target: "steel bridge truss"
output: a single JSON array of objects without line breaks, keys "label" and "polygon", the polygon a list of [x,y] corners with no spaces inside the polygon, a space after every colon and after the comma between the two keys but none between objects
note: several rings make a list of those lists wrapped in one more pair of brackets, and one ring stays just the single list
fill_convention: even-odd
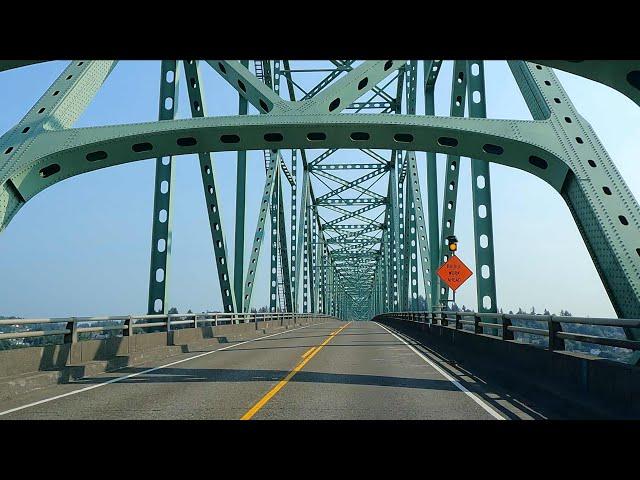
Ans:
[{"label": "steel bridge truss", "polygon": [[[441,308],[450,294],[434,272],[449,256],[446,237],[455,232],[460,163],[464,156],[471,159],[476,285],[478,312],[497,313],[493,242],[490,165],[497,162],[533,174],[553,187],[567,204],[619,318],[640,317],[640,207],[587,121],[577,112],[550,66],[609,85],[640,105],[640,64],[624,61],[512,61],[508,63],[534,121],[486,119],[484,64],[481,60],[454,60],[449,117],[434,116],[434,92],[443,61],[384,60],[374,61],[331,60],[329,68],[294,69],[288,60],[225,61],[161,61],[158,122],[73,129],[74,123],[116,65],[114,61],[73,60],[22,120],[0,138],[0,231],[5,228],[19,209],[39,192],[64,179],[101,168],[156,157],[155,188],[148,303],[149,314],[168,312],[172,219],[172,166],[174,155],[197,154],[224,312],[249,312],[257,268],[266,235],[270,252],[270,310],[320,312],[350,319],[369,318],[384,312],[418,310],[419,291],[424,291],[426,310]],[[222,151],[237,151],[237,178],[235,240],[233,273],[229,264],[212,155]],[[264,151],[265,180],[249,258],[245,261],[246,162],[248,149]],[[207,116],[199,69],[212,68],[238,93],[238,116]],[[193,118],[175,120],[179,82],[185,82]],[[436,152],[447,155],[441,213],[438,209]],[[322,73],[321,80],[310,88],[300,78],[307,72]],[[417,115],[417,91],[424,89],[424,115]],[[0,62],[0,71],[34,62]],[[419,177],[418,162],[426,160],[426,180]],[[629,339],[640,340],[640,329],[627,328]],[[285,212],[284,196],[288,188],[290,208]],[[249,116],[249,104],[261,114]],[[420,65],[423,71],[421,84],[417,83]]]}]

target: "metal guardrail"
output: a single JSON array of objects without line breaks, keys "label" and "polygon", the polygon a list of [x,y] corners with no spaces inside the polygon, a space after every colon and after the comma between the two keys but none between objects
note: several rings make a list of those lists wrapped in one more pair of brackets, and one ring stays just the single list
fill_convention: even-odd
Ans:
[{"label": "metal guardrail", "polygon": [[[121,331],[123,336],[133,335],[137,329],[156,327],[165,327],[167,332],[171,331],[173,326],[182,325],[190,325],[194,328],[207,325],[211,326],[253,323],[265,321],[276,321],[311,318],[333,318],[329,315],[312,313],[305,314],[283,313],[234,313],[166,314],[115,316],[78,317],[55,318],[17,319],[0,319],[0,326],[7,325],[15,326],[30,325],[61,324],[61,328],[53,330],[33,330],[4,333],[0,333],[0,340],[35,337],[43,337],[59,335],[64,335],[64,343],[78,343],[78,334],[88,332],[98,332],[102,333],[115,330]],[[120,325],[94,326],[83,327],[79,324],[106,322],[121,321]]]},{"label": "metal guardrail", "polygon": [[[550,315],[516,314],[485,313],[453,311],[426,311],[424,312],[391,312],[379,315],[375,318],[394,318],[412,322],[432,324],[454,329],[463,329],[463,325],[473,325],[473,334],[482,334],[506,340],[514,340],[514,333],[519,332],[548,337],[548,351],[565,350],[565,340],[623,348],[635,351],[640,351],[640,341],[614,338],[567,332],[562,331],[562,323],[570,324],[591,325],[625,328],[640,328],[640,319],[624,319],[573,317]],[[513,325],[512,320],[530,320],[547,323],[547,329],[522,327]],[[488,318],[495,321],[481,321]]]}]

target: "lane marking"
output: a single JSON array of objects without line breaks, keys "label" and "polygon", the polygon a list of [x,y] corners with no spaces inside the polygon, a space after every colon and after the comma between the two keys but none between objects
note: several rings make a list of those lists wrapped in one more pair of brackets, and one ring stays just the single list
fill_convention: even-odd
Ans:
[{"label": "lane marking", "polygon": [[[101,383],[62,394],[0,412],[0,416],[6,415],[18,411],[66,397],[74,395],[105,386],[114,383],[162,369],[179,364],[215,353],[221,351],[233,348],[244,344],[251,343],[256,341],[306,328],[313,326],[321,325],[329,322],[323,322],[280,332],[245,341],[215,350],[196,355],[191,357],[166,364],[122,377],[115,378]],[[118,373],[116,372],[104,372],[107,373]]]},{"label": "lane marking", "polygon": [[316,346],[312,347],[302,355],[302,358],[304,358],[312,352],[316,347],[314,347]]},{"label": "lane marking", "polygon": [[498,420],[507,420],[501,414],[488,404],[477,396],[478,395],[472,392],[427,357],[420,352],[402,338],[397,335],[378,322],[373,322],[401,341],[415,353],[437,371],[480,406],[491,415]]},{"label": "lane marking", "polygon": [[305,358],[275,386],[241,417],[241,420],[249,420],[276,394],[306,365],[323,347],[351,323],[349,322],[334,332],[317,347]]}]

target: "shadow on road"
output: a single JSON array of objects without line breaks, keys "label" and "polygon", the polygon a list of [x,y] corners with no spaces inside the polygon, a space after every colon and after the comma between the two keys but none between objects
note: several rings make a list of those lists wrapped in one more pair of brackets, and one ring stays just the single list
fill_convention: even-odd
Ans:
[{"label": "shadow on road", "polygon": [[[158,371],[123,380],[117,383],[124,384],[183,383],[223,382],[281,381],[290,371],[281,370],[224,369],[164,368]],[[365,385],[450,391],[457,391],[456,387],[447,380],[422,379],[358,374],[343,374],[300,371],[289,381],[329,384]],[[84,378],[75,382],[77,384],[85,384],[102,383],[117,377],[101,377],[94,377]],[[126,375],[144,371],[144,368],[126,368],[117,372]]]}]

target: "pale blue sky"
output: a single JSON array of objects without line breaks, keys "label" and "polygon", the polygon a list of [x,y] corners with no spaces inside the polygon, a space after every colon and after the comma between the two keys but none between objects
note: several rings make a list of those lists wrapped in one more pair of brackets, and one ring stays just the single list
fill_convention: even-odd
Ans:
[{"label": "pale blue sky", "polygon": [[[0,315],[39,316],[96,315],[142,313],[146,310],[153,195],[154,160],[145,160],[68,179],[42,192],[26,204],[0,236]],[[505,309],[567,309],[576,315],[613,316],[614,312],[562,197],[537,178],[505,166],[491,165],[498,307]],[[169,304],[183,311],[222,308],[196,156],[186,155],[175,162],[173,245]],[[640,109],[627,98],[605,86],[562,72],[556,72],[580,113],[590,122],[636,197],[640,199],[640,165],[636,159],[640,142]],[[75,126],[91,126],[156,120],[160,61],[125,61],[120,62]],[[0,131],[5,132],[20,119],[66,66],[65,61],[40,64],[0,73]],[[506,63],[491,60],[485,66],[487,110],[489,118],[531,119]],[[232,259],[235,192],[235,153],[223,153],[214,155],[222,206],[223,224]],[[469,163],[465,158],[461,165],[456,226],[461,258],[471,266],[473,257]],[[232,115],[237,111],[237,95],[205,64],[201,73],[209,115]],[[251,242],[264,175],[261,152],[249,152],[247,245]],[[445,62],[437,88],[436,114],[448,115],[452,62]],[[262,255],[252,305],[259,306],[268,303],[268,255]],[[457,291],[458,303],[476,307],[473,278]],[[179,117],[189,116],[186,90],[181,88]],[[439,193],[441,197],[444,157],[438,154]],[[421,180],[424,184],[424,154],[418,155]]]}]

